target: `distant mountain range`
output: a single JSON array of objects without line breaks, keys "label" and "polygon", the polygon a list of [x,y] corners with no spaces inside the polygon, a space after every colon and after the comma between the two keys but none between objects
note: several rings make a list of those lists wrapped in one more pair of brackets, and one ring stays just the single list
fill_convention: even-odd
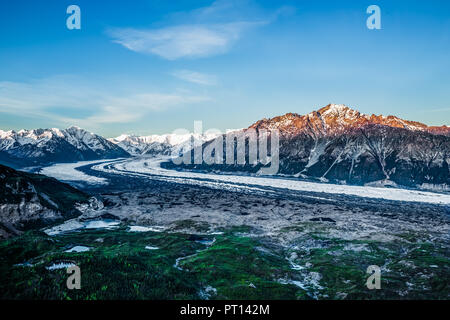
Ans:
[{"label": "distant mountain range", "polygon": [[193,143],[197,143],[202,144],[219,136],[219,134],[200,134],[189,133],[185,134],[175,134],[153,135],[148,136],[122,135],[116,138],[109,139],[109,141],[119,146],[133,156],[144,155],[174,155],[184,151],[188,151]]},{"label": "distant mountain range", "polygon": [[183,151],[187,151],[194,141],[201,144],[218,136],[218,134],[173,134],[144,136],[122,135],[116,138],[108,139],[74,126],[64,130],[56,129],[58,128],[12,131],[0,131],[0,163],[15,168],[21,168],[35,166],[45,166],[52,163],[65,162],[73,162],[87,160],[109,159],[143,155],[163,155],[178,154]]},{"label": "distant mountain range", "polygon": [[62,162],[72,162],[84,160],[92,160],[125,157],[129,157],[128,153],[115,144],[100,136],[74,126],[64,130],[54,128],[50,129],[22,130],[17,132],[13,131],[0,131],[0,163],[17,168],[31,166],[47,165],[51,163]]},{"label": "distant mountain range", "polygon": [[[426,188],[448,188],[450,184],[450,126],[427,126],[422,123],[404,120],[394,116],[370,115],[363,114],[344,105],[330,104],[316,111],[303,115],[291,113],[269,119],[259,120],[243,131],[250,129],[278,129],[280,133],[280,165],[279,174],[295,177],[308,178],[351,184],[398,185]],[[188,150],[194,140],[205,146],[218,135],[194,134],[179,135],[175,134],[143,136],[123,135],[110,140],[76,127],[72,127],[65,130],[53,129],[45,129],[13,131],[0,131],[0,163],[18,168],[30,166],[42,166],[57,162],[68,162],[147,155],[174,155]],[[262,165],[201,165],[183,165],[188,169],[258,172]]]}]

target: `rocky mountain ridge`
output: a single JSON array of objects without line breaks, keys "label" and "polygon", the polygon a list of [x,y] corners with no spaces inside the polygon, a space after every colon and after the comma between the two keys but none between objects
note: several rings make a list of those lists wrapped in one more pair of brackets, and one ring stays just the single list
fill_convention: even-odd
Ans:
[{"label": "rocky mountain ridge", "polygon": [[0,238],[17,234],[30,227],[41,226],[75,217],[81,214],[77,205],[89,204],[90,198],[87,194],[55,179],[40,175],[18,171],[0,164]]},{"label": "rocky mountain ridge", "polygon": [[12,130],[8,131],[4,131],[0,130],[0,162],[4,164],[19,168],[29,166],[46,165],[57,162],[73,162],[85,160],[92,160],[113,158],[126,157],[130,156],[127,152],[115,144],[100,136],[89,132],[78,127],[73,126],[67,129],[62,130],[56,128],[50,129],[21,130],[17,132]]},{"label": "rocky mountain ridge", "polygon": [[[450,182],[449,164],[450,160],[450,126],[430,127],[418,122],[403,120],[394,116],[365,115],[344,105],[331,104],[305,115],[290,113],[270,119],[261,119],[242,132],[252,129],[257,131],[277,129],[280,137],[279,150],[279,167],[278,174],[301,178],[309,178],[340,183],[364,185],[394,186],[398,185],[438,190],[449,190]],[[245,171],[256,174],[261,170],[262,164],[252,165],[214,165],[196,164],[198,165],[181,165],[189,169],[233,171]],[[224,146],[224,156],[226,151]]]}]

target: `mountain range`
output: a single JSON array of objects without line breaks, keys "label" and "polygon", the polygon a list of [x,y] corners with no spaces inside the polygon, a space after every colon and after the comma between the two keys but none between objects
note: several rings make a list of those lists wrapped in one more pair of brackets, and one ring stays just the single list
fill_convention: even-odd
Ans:
[{"label": "mountain range", "polygon": [[202,144],[215,138],[221,134],[211,134],[205,133],[201,134],[193,133],[187,133],[185,134],[169,134],[144,136],[128,135],[124,134],[116,138],[109,139],[109,141],[119,146],[133,156],[144,155],[175,155],[190,150],[192,144]]},{"label": "mountain range", "polygon": [[[449,165],[450,161],[450,126],[433,127],[417,122],[403,120],[394,116],[380,116],[363,114],[344,105],[331,104],[305,115],[290,113],[269,119],[263,119],[256,122],[247,129],[255,129],[257,133],[262,129],[268,130],[279,129],[280,141],[279,155],[280,163],[278,174],[291,176],[295,178],[310,178],[339,183],[393,186],[398,185],[431,189],[448,190],[450,185]],[[211,171],[216,170],[258,173],[262,164],[252,165],[215,165],[197,164],[195,165],[180,165],[184,168]],[[223,153],[226,157],[225,144]],[[165,167],[174,167],[169,164]]]},{"label": "mountain range", "polygon": [[301,175],[359,184],[378,181],[385,183],[395,183],[408,186],[449,185],[450,141],[450,126],[430,127],[418,122],[403,120],[394,116],[380,116],[363,114],[344,105],[331,104],[306,115],[289,114],[271,119],[264,119],[253,124],[250,128],[261,129],[278,128],[281,134],[280,147],[280,173]]},{"label": "mountain range", "polygon": [[74,126],[64,130],[56,129],[43,129],[12,131],[4,131],[0,130],[0,163],[17,168],[31,166],[47,165],[51,163],[62,162],[72,162],[86,160],[92,160],[125,157],[130,155],[117,145],[98,135],[89,132],[78,127]]},{"label": "mountain range", "polygon": [[195,134],[191,133],[142,136],[130,135],[122,135],[116,138],[107,139],[78,127],[74,126],[64,130],[56,129],[58,128],[13,131],[0,131],[0,163],[15,168],[20,168],[36,166],[44,166],[54,163],[120,158],[143,155],[163,155],[178,154],[183,151],[187,151],[192,142],[201,144],[218,136],[218,134]]},{"label": "mountain range", "polygon": [[294,113],[290,113],[270,119],[261,119],[248,128],[265,129],[279,129],[281,134],[285,136],[295,136],[303,133],[318,136],[336,136],[352,130],[370,125],[377,125],[387,127],[406,129],[412,131],[425,132],[433,134],[450,136],[450,127],[445,125],[441,126],[428,126],[419,122],[404,120],[392,115],[387,116],[379,115],[367,115],[341,104],[330,104],[320,109],[309,113],[305,115],[301,115]]},{"label": "mountain range", "polygon": [[[243,131],[254,129],[258,132],[262,129],[278,129],[280,134],[280,163],[279,174],[300,178],[310,178],[341,183],[397,185],[425,188],[448,188],[450,181],[449,167],[450,159],[450,126],[430,126],[417,122],[404,120],[394,116],[366,115],[344,105],[331,104],[305,115],[290,113],[272,118],[259,120]],[[107,139],[77,127],[71,127],[65,130],[53,129],[44,129],[13,131],[0,131],[0,163],[18,168],[30,166],[42,166],[57,162],[68,162],[147,155],[178,155],[188,150],[194,140],[206,147],[218,134],[174,134],[145,136],[123,135],[116,138]],[[258,172],[262,165],[214,165],[198,164],[182,166],[190,169]]]}]

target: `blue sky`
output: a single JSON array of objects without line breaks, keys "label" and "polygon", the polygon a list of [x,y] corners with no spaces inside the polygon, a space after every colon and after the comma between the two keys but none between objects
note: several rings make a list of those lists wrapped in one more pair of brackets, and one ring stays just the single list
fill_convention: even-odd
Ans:
[{"label": "blue sky", "polygon": [[[144,134],[167,133],[179,128],[193,129],[193,120],[202,120],[204,129],[212,128],[225,129],[246,127],[258,119],[293,112],[304,114],[330,103],[343,103],[364,113],[391,114],[432,125],[450,124],[450,1],[256,1],[236,0],[166,1],[162,0],[110,1],[77,0],[33,1],[0,1],[0,128],[4,130],[27,128],[80,126],[109,137],[125,133]],[[66,26],[66,8],[73,3],[81,8],[81,30],[68,30]],[[368,30],[366,8],[374,3],[381,8],[381,30]]]}]

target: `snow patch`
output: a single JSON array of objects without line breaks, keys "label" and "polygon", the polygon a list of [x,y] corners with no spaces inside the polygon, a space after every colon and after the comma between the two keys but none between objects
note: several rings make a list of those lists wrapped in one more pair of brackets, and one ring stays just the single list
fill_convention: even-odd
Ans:
[{"label": "snow patch", "polygon": [[74,252],[78,253],[81,252],[85,252],[90,251],[91,248],[84,246],[76,246],[72,248],[65,251],[63,252],[70,253]]},{"label": "snow patch", "polygon": [[110,230],[116,228],[120,225],[120,221],[110,220],[96,220],[84,222],[81,222],[75,219],[71,219],[73,220],[68,220],[62,224],[48,229],[43,230],[47,235],[52,236],[58,235],[64,233],[84,229],[106,229]]},{"label": "snow patch", "polygon": [[72,263],[59,262],[61,263],[55,263],[50,266],[46,267],[46,269],[52,271],[50,270],[66,269],[70,267],[72,267],[76,265]]},{"label": "snow patch", "polygon": [[87,165],[107,162],[112,160],[108,160],[82,161],[74,163],[63,163],[55,164],[51,166],[42,168],[40,173],[47,176],[55,178],[62,181],[79,181],[86,182],[90,184],[101,184],[105,185],[109,183],[107,179],[88,175],[76,169],[77,168]]}]

